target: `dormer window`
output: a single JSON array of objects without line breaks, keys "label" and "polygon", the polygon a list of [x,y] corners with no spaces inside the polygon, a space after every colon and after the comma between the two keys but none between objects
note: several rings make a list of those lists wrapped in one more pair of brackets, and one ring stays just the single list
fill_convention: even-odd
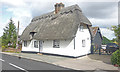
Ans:
[{"label": "dormer window", "polygon": [[79,31],[83,31],[83,25],[80,25],[79,27]]},{"label": "dormer window", "polygon": [[29,36],[30,34],[30,39],[32,39],[36,32],[30,32],[30,33]]}]

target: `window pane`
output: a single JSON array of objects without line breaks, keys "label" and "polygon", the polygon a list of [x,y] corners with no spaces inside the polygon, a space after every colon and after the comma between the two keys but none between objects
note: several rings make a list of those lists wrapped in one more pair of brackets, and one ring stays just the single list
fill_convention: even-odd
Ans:
[{"label": "window pane", "polygon": [[79,30],[82,31],[83,31],[83,27],[84,26],[80,25]]},{"label": "window pane", "polygon": [[55,48],[59,48],[59,40],[53,40],[53,47]]},{"label": "window pane", "polygon": [[85,40],[82,40],[82,47],[85,47]]},{"label": "window pane", "polygon": [[38,41],[34,41],[34,47],[37,48],[38,48]]},{"label": "window pane", "polygon": [[28,46],[27,45],[27,41],[24,41],[24,47]]}]

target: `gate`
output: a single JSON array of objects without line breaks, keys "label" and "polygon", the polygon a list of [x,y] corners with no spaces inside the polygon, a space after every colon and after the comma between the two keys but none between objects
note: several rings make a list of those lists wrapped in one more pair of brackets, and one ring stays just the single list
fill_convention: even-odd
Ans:
[{"label": "gate", "polygon": [[91,49],[91,53],[93,54],[106,55],[110,55],[112,53],[107,53],[106,46],[107,45],[98,45],[100,46],[92,44]]},{"label": "gate", "polygon": [[94,54],[98,54],[101,55],[101,46],[97,45],[93,45],[93,52]]}]

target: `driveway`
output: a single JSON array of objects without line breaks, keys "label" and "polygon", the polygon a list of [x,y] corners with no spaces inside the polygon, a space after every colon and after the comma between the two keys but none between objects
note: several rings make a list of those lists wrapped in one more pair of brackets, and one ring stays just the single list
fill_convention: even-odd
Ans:
[{"label": "driveway", "polygon": [[102,55],[96,54],[92,54],[87,56],[89,57],[89,58],[93,60],[96,60],[101,61],[107,64],[111,64],[111,55]]},{"label": "driveway", "polygon": [[[110,64],[110,61],[103,61],[108,59],[107,58],[103,59],[105,58],[101,59],[102,57],[97,55],[86,55],[88,56],[81,57],[79,58],[66,60],[57,62],[55,63],[61,66],[71,68],[77,70],[118,70],[118,68],[113,66],[113,65]],[[102,56],[104,57],[106,56]],[[95,57],[97,58],[94,58]]]}]

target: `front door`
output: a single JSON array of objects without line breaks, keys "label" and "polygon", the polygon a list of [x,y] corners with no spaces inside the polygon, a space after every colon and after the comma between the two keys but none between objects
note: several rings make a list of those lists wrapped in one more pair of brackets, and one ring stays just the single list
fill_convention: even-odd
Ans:
[{"label": "front door", "polygon": [[39,41],[39,52],[43,51],[42,50],[42,41]]}]

